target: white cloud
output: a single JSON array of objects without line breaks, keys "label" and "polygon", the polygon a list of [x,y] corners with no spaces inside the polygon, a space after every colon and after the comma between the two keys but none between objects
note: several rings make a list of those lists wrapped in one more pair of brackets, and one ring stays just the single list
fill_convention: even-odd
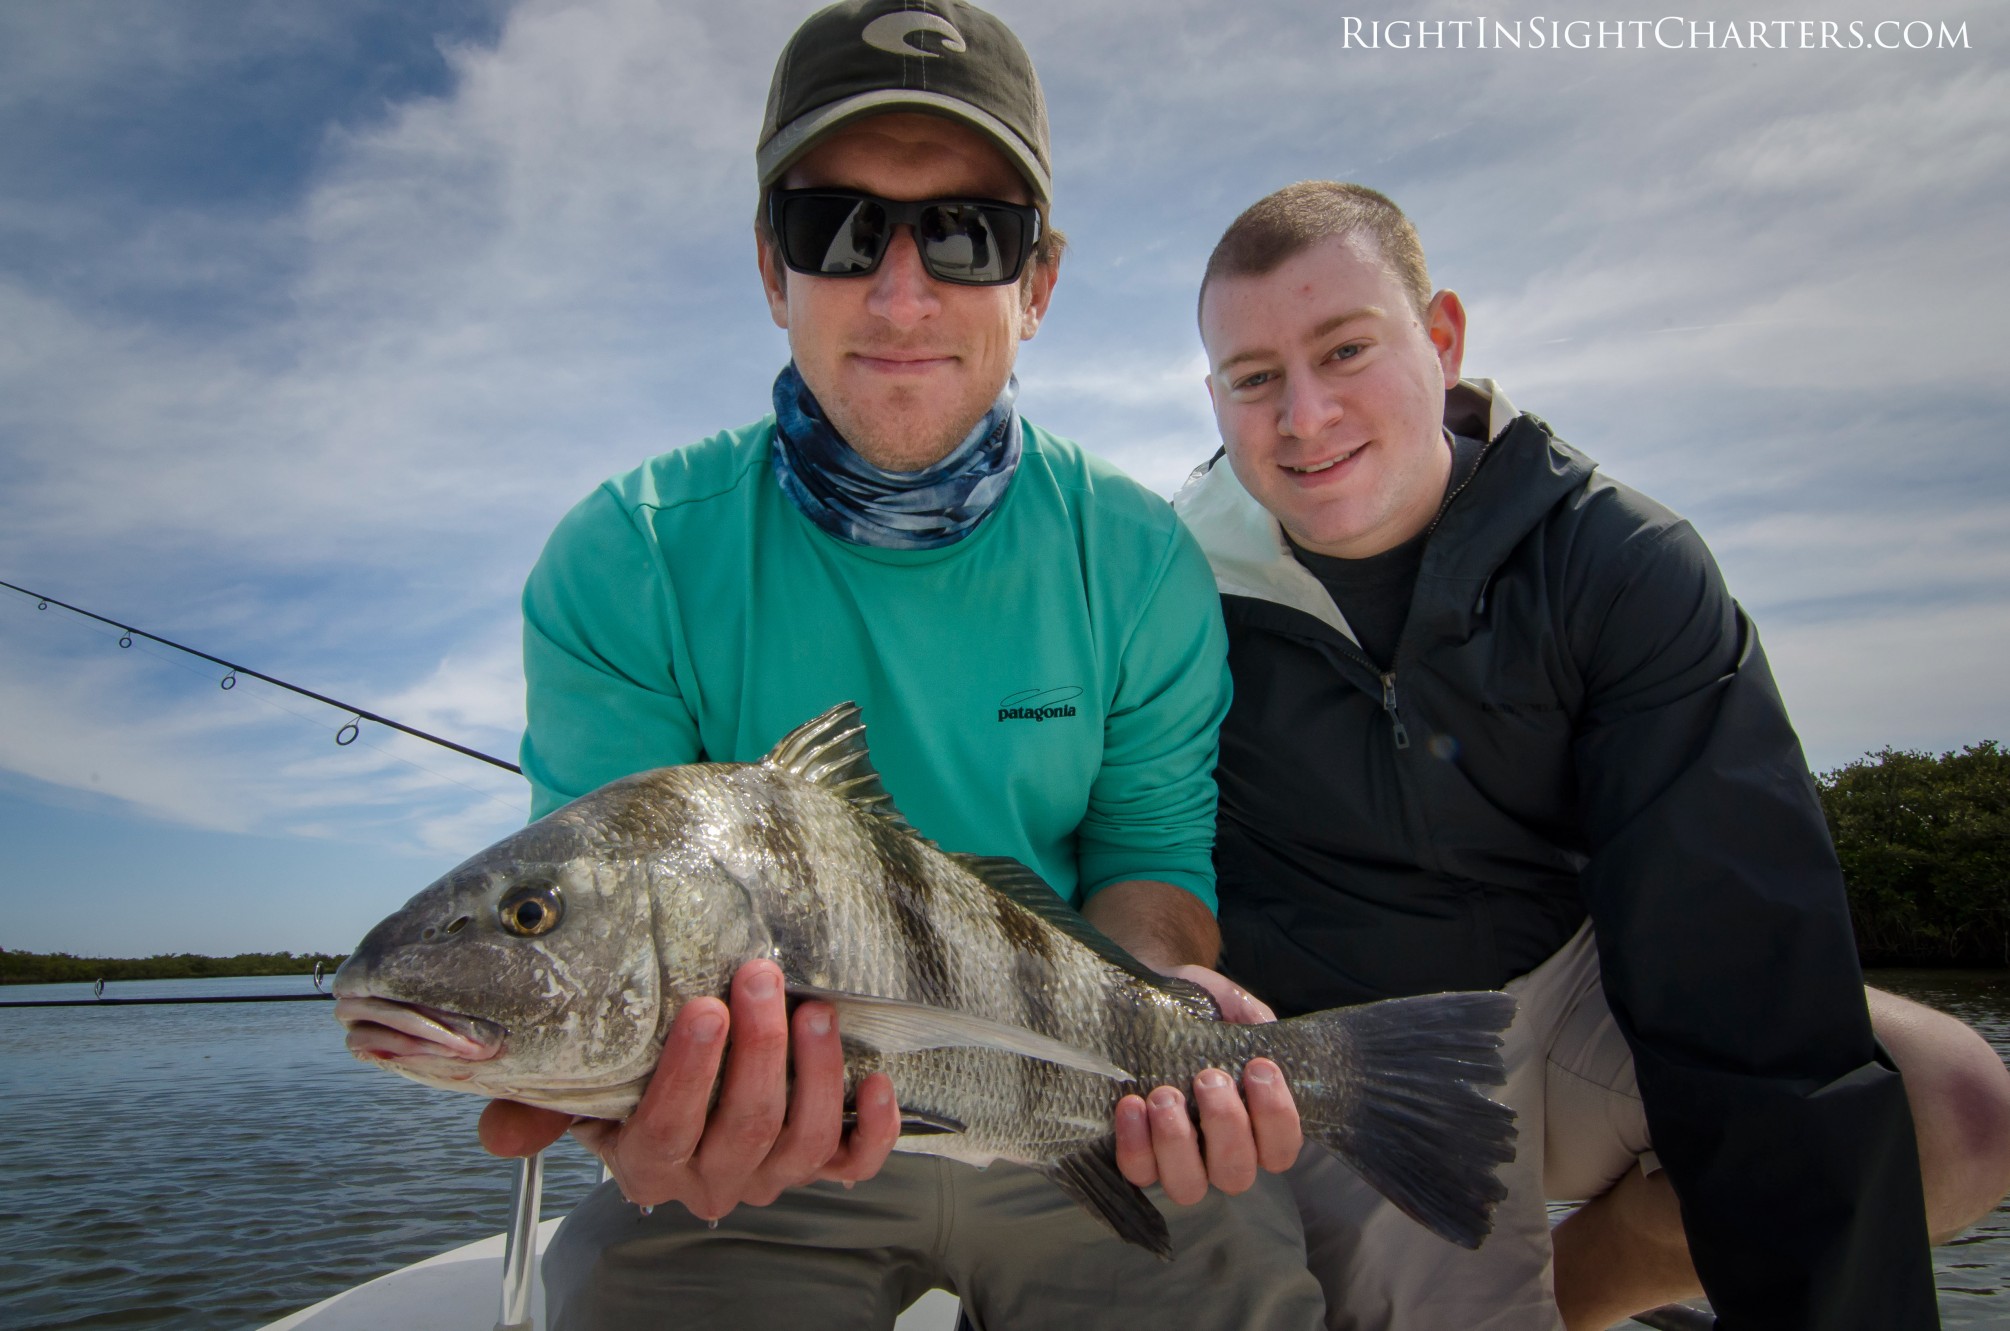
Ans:
[{"label": "white cloud", "polygon": [[[521,779],[365,722],[352,744],[334,743],[347,715],[242,675],[230,691],[217,687],[226,672],[141,639],[129,650],[116,649],[113,630],[81,629],[56,608],[44,613],[11,596],[2,616],[13,646],[0,660],[0,767],[45,783],[119,800],[148,816],[204,830],[271,835],[368,836],[378,844],[442,851],[452,829],[520,824],[529,804]],[[430,680],[413,690],[413,699],[440,697],[439,713],[451,720],[471,699],[447,696]],[[510,714],[508,706],[493,688],[475,709],[497,723]],[[81,633],[84,651],[70,650],[72,643]]]},{"label": "white cloud", "polygon": [[[1997,599],[2010,583],[2010,505],[1994,494],[1978,496],[1972,507],[1939,506],[1926,521],[1918,512],[1788,512],[1755,517],[1717,528],[1710,539],[1721,561],[1764,566],[1776,600],[1824,593],[1855,599],[1860,614],[1864,603],[1916,601],[1930,597],[1933,589],[1954,593],[1957,599]],[[1849,570],[1848,582],[1839,583],[1834,573],[1839,564]]]},{"label": "white cloud", "polygon": [[[1917,79],[1888,64],[1858,86],[1855,95],[1761,122],[1726,140],[1699,161],[1701,173],[1754,196],[1823,196],[1888,217],[1910,217],[1926,201],[1943,208],[1989,197],[2010,163],[2010,141],[2002,133],[2010,90],[2010,73],[1999,68],[1971,67],[1945,78]],[[1861,216],[1841,215],[1836,220],[1844,227],[1861,227]]]},{"label": "white cloud", "polygon": [[117,698],[123,672],[108,664],[52,680],[38,672],[0,675],[0,713],[9,719],[0,730],[0,766],[53,785],[97,793],[127,802],[147,815],[214,830],[249,831],[256,819],[249,808],[235,804],[227,791],[244,783],[231,764],[216,765],[195,757],[189,752],[192,736],[215,745],[219,731],[240,723],[232,719],[185,712],[169,718],[151,718],[144,733],[132,729],[133,718]]},{"label": "white cloud", "polygon": [[1024,405],[1029,417],[1065,434],[1076,434],[1085,445],[1154,491],[1170,497],[1195,466],[1209,458],[1219,442],[1202,383],[1206,361],[1197,350],[1180,355],[1119,347],[1105,349],[1088,361],[1042,347],[1022,358],[1021,373],[1029,387]]},{"label": "white cloud", "polygon": [[1917,610],[1887,609],[1878,616],[1875,632],[1866,632],[1862,621],[1839,620],[1763,632],[1768,657],[1813,769],[1823,771],[1888,746],[1939,751],[1982,740],[2010,738],[2010,706],[1999,683],[2006,644],[2010,644],[2010,608],[2000,603]]},{"label": "white cloud", "polygon": [[[1215,445],[1192,320],[1192,286],[1219,228],[1262,191],[1303,176],[1351,176],[1390,190],[1419,220],[1439,275],[1472,297],[1470,365],[1661,498],[1695,512],[1747,601],[1781,611],[1767,632],[1812,749],[1842,751],[1990,724],[1992,662],[2010,651],[2000,587],[2010,564],[1995,504],[2010,466],[1976,450],[1974,424],[2006,409],[1989,322],[2010,299],[1996,222],[2010,200],[2010,75],[1972,54],[1775,58],[1717,54],[1345,51],[1330,5],[1001,3],[1039,60],[1053,108],[1061,221],[1076,240],[1053,315],[1022,363],[1027,411],[1169,493]],[[507,757],[521,719],[514,594],[550,523],[601,476],[761,411],[784,348],[756,297],[750,253],[751,154],[769,67],[804,6],[536,0],[509,11],[495,44],[450,47],[451,88],[327,130],[294,197],[263,213],[178,203],[114,248],[92,197],[0,192],[0,226],[75,239],[64,281],[31,271],[0,282],[0,574],[99,606]],[[380,837],[442,853],[471,850],[510,818],[479,765],[371,731],[370,744],[330,752],[335,715],[269,720],[249,696],[180,695],[105,659],[27,634],[0,644],[0,766],[198,827]],[[276,8],[245,29],[176,26],[141,14],[109,35],[41,19],[38,59],[0,61],[0,116],[55,113],[123,80],[196,80],[251,51],[313,48],[319,29]],[[1887,706],[1898,672],[1864,644],[1900,642],[1930,665],[1932,702]],[[1933,591],[1962,605],[1895,611]],[[209,299],[230,317],[178,316]]]},{"label": "white cloud", "polygon": [[524,688],[520,657],[520,634],[512,623],[466,643],[466,648],[442,660],[430,675],[388,698],[381,711],[418,728],[450,730],[463,735],[478,733],[511,741],[524,729]]},{"label": "white cloud", "polygon": [[[452,51],[459,84],[452,98],[415,100],[381,123],[332,132],[321,171],[296,212],[269,225],[302,255],[277,319],[238,336],[134,322],[115,309],[71,309],[30,291],[0,289],[9,340],[0,373],[12,387],[6,432],[28,475],[0,504],[17,540],[219,542],[291,563],[414,558],[430,535],[483,531],[500,515],[548,525],[553,485],[574,492],[660,441],[644,437],[651,391],[690,334],[664,327],[673,319],[705,321],[719,285],[690,252],[745,246],[753,190],[745,145],[762,90],[744,74],[744,25],[657,4],[527,5],[513,15],[497,48]],[[740,337],[766,326],[751,302],[741,302]]]}]

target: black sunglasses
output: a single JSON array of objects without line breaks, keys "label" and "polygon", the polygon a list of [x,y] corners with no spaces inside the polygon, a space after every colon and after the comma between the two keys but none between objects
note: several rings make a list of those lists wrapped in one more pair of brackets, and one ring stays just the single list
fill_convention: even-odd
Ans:
[{"label": "black sunglasses", "polygon": [[911,225],[924,268],[934,279],[955,284],[985,286],[1017,281],[1039,233],[1038,214],[1035,207],[985,199],[890,200],[859,192],[833,189],[774,190],[769,197],[769,220],[787,268],[798,273],[822,276],[860,276],[875,272],[898,226]]}]

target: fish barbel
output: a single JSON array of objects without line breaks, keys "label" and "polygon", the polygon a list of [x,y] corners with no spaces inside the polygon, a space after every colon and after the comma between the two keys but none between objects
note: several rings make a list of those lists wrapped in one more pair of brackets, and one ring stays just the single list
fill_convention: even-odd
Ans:
[{"label": "fish barbel", "polygon": [[1018,861],[944,852],[923,838],[896,811],[871,763],[856,706],[844,703],[789,734],[758,764],[686,764],[625,777],[571,802],[454,868],[369,932],[335,976],[336,1013],[356,1054],[421,1082],[598,1118],[624,1118],[642,1097],[678,1007],[698,995],[724,995],[738,966],[759,956],[779,962],[792,994],[836,1007],[849,1087],[876,1070],[889,1073],[905,1120],[897,1147],[981,1165],[1003,1158],[1041,1171],[1125,1240],[1170,1255],[1163,1216],[1115,1167],[1113,1120],[1117,1099],[1218,1067],[1236,1076],[1252,1056],[1281,1065],[1308,1135],[1334,1150],[1408,1214],[1451,1241],[1476,1248],[1504,1191],[1493,1169],[1513,1157],[1513,1113],[1474,1089],[1503,1080],[1498,1033],[1513,1017],[1513,998],[1495,993],[1409,997],[1248,1027],[1224,1023],[1200,987],[1155,974],[1097,931]]}]

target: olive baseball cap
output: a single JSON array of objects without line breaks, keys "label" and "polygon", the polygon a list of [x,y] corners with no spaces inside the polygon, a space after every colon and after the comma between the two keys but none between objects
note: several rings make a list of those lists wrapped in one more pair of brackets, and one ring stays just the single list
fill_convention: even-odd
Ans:
[{"label": "olive baseball cap", "polygon": [[1042,90],[1024,46],[998,18],[962,0],[846,0],[812,14],[795,32],[777,61],[756,153],[760,187],[766,190],[828,133],[860,119],[893,111],[917,111],[945,116],[973,128],[994,143],[1026,179],[1039,203],[1051,203],[1051,170],[1047,118]]}]

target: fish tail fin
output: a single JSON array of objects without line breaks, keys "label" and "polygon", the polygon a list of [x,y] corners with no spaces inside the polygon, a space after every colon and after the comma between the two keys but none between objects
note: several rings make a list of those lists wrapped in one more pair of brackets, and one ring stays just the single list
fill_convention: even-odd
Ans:
[{"label": "fish tail fin", "polygon": [[1516,1005],[1512,996],[1500,993],[1450,993],[1399,999],[1319,1012],[1248,1030],[1257,1037],[1250,1052],[1273,1058],[1285,1070],[1306,1134],[1330,1148],[1397,1207],[1440,1236],[1469,1249],[1478,1247],[1491,1229],[1491,1211],[1507,1192],[1495,1170],[1515,1157],[1515,1113],[1474,1089],[1504,1082],[1500,1033],[1512,1021]]}]

